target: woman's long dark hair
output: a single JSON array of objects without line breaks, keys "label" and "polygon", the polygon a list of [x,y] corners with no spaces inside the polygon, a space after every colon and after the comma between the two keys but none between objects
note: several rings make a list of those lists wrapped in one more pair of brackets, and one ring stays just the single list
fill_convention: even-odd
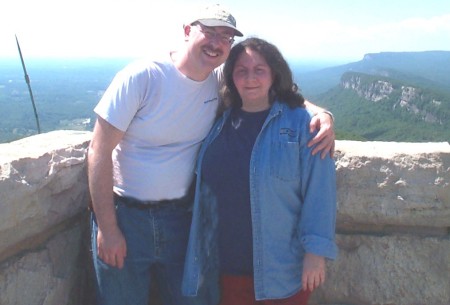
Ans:
[{"label": "woman's long dark hair", "polygon": [[241,53],[248,49],[259,53],[265,59],[271,70],[273,77],[273,83],[269,92],[269,103],[272,104],[276,100],[287,104],[291,107],[299,107],[304,105],[304,98],[298,91],[298,86],[294,83],[292,73],[288,64],[276,46],[262,39],[253,37],[244,40],[232,47],[228,58],[225,63],[223,72],[224,78],[224,83],[222,87],[221,93],[225,107],[242,107],[242,101],[233,81],[233,71],[237,60]]}]

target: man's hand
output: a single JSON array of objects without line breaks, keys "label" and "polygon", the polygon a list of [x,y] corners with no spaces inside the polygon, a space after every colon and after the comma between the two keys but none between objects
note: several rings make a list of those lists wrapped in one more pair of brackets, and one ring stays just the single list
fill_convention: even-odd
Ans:
[{"label": "man's hand", "polygon": [[313,290],[317,288],[324,283],[325,279],[325,258],[320,256],[315,255],[311,253],[306,253],[304,259],[303,263],[302,284],[302,289],[306,291],[308,290],[312,292]]},{"label": "man's hand", "polygon": [[312,154],[314,155],[319,152],[321,152],[321,158],[324,159],[329,152],[332,158],[334,157],[335,139],[335,135],[333,127],[333,119],[327,112],[322,112],[317,114],[311,119],[310,126],[310,132],[314,132],[315,130],[319,130],[315,137],[308,143],[308,148],[316,144],[318,145],[313,149]]},{"label": "man's hand", "polygon": [[125,238],[119,228],[117,228],[107,233],[100,230],[99,227],[97,237],[97,246],[98,256],[107,264],[114,267],[122,268],[124,264],[124,258],[125,260],[127,250]]},{"label": "man's hand", "polygon": [[116,128],[100,117],[99,116],[94,128],[92,140],[91,140],[88,153],[88,174],[89,188],[91,196],[93,209],[95,214],[98,226],[97,245],[98,256],[107,264],[122,269],[127,250],[125,239],[117,224],[116,214],[113,197],[113,168],[111,155],[113,150],[123,137],[124,133]]}]

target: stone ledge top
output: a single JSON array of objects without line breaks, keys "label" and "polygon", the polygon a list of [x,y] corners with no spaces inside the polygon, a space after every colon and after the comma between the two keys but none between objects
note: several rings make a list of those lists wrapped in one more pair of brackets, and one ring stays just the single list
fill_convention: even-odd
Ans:
[{"label": "stone ledge top", "polygon": [[400,155],[440,154],[438,153],[450,154],[450,144],[447,142],[426,142],[422,143],[400,142],[385,142],[369,141],[367,142],[341,140],[336,141],[336,153],[343,153],[348,156],[363,156],[367,157],[390,158]]},{"label": "stone ledge top", "polygon": [[93,132],[87,131],[65,130],[57,130],[28,137],[13,142],[0,144],[0,164],[8,163],[14,160],[25,158],[33,158],[38,157],[55,150],[64,149],[68,147],[75,146],[88,142],[91,138]]}]

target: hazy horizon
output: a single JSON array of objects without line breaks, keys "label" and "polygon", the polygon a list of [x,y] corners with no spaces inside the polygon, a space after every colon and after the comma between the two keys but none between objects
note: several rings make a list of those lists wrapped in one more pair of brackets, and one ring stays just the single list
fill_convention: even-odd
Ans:
[{"label": "hazy horizon", "polygon": [[[286,0],[277,4],[255,0],[224,0],[219,2],[232,12],[237,21],[237,26],[246,37],[257,36],[267,40],[278,46],[286,58],[348,62],[361,60],[365,53],[422,51],[429,50],[450,50],[450,2],[446,0],[432,0],[412,3],[408,0],[371,0],[365,1],[343,0],[339,1],[331,0],[308,1],[304,0]],[[6,0],[0,22],[0,57],[13,57],[18,52],[14,35],[18,36],[25,58],[84,57],[116,58],[121,57],[133,58],[153,55],[162,51],[176,48],[184,40],[182,26],[186,21],[187,14],[195,8],[206,5],[204,0],[192,0],[188,2],[181,0],[152,1],[144,0],[79,0],[68,5],[64,2],[52,0]]]},{"label": "hazy horizon", "polygon": [[[290,57],[286,57],[286,59],[290,65],[297,64],[304,64],[313,67],[328,67],[356,62],[363,60],[365,56],[369,54],[392,53],[411,53],[434,52],[450,52],[450,50],[434,50],[412,51],[393,51],[385,50],[387,51],[373,52],[367,52],[361,55],[360,59],[353,60],[322,58],[312,58]],[[25,65],[31,65],[45,61],[62,63],[67,62],[86,62],[84,63],[93,62],[93,63],[121,61],[125,64],[130,63],[135,60],[137,60],[147,57],[145,56],[139,57],[127,56],[107,57],[95,56],[75,57],[77,56],[67,57],[62,56],[58,57],[28,57],[24,56]],[[16,55],[0,56],[0,67],[5,65],[18,66],[22,71],[22,66],[18,50]],[[21,53],[24,53],[23,49]]]}]

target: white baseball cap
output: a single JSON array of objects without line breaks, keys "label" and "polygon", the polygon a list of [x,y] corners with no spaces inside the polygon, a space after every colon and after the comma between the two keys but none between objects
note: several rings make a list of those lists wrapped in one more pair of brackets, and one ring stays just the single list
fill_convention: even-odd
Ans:
[{"label": "white baseball cap", "polygon": [[218,4],[214,4],[216,5],[211,5],[196,12],[185,24],[186,25],[191,24],[195,22],[199,22],[203,25],[210,27],[216,27],[220,26],[232,28],[235,32],[235,36],[243,37],[243,34],[236,27],[236,21],[234,17],[224,8]]}]

